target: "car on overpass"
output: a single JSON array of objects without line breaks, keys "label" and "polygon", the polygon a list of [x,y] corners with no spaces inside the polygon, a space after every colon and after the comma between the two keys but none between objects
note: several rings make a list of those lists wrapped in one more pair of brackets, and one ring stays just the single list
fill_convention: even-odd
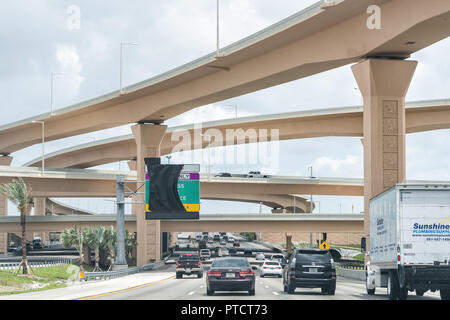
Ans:
[{"label": "car on overpass", "polygon": [[232,176],[231,174],[226,172],[221,172],[223,173],[219,173],[214,176],[216,177],[232,177]]},{"label": "car on overpass", "polygon": [[245,176],[248,178],[268,178],[268,175],[261,174],[261,172],[259,171],[251,171]]},{"label": "car on overpass", "polygon": [[336,286],[336,271],[334,262],[328,250],[316,249],[308,249],[296,248],[290,257],[289,261],[283,272],[283,281],[284,293],[293,294],[296,288],[321,288],[322,294],[333,295],[335,294]]},{"label": "car on overpass", "polygon": [[208,271],[206,280],[207,294],[209,296],[213,295],[216,291],[248,291],[250,296],[255,296],[255,275],[248,261],[244,258],[228,257],[216,258],[213,262],[209,271]]}]

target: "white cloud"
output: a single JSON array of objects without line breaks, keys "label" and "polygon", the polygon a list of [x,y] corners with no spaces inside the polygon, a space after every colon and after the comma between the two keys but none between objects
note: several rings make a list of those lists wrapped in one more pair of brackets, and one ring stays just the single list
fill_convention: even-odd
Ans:
[{"label": "white cloud", "polygon": [[83,81],[83,77],[80,75],[82,70],[82,66],[76,47],[72,45],[66,45],[58,44],[56,51],[56,58],[59,64],[60,72],[65,74],[64,76],[65,78],[63,82],[64,86],[63,90],[65,95],[75,96],[79,93],[81,82]]},{"label": "white cloud", "polygon": [[[332,157],[321,157],[315,160],[313,164],[313,176],[344,176],[348,177],[350,171],[352,176],[359,173],[363,167],[361,159],[353,155],[348,155],[343,159],[339,159]],[[359,174],[362,175],[362,173]]]}]

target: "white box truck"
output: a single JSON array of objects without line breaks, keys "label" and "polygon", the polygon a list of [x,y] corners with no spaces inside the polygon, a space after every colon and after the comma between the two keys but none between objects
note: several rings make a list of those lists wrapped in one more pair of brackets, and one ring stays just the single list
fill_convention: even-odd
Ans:
[{"label": "white box truck", "polygon": [[[376,287],[386,287],[390,300],[406,299],[409,292],[415,291],[417,296],[421,296],[429,290],[433,292],[440,291],[441,299],[446,300],[450,299],[450,185],[407,185],[403,184],[394,186],[370,200],[370,248],[368,253],[370,261],[366,265],[366,286],[368,294],[373,295]],[[362,238],[361,242],[362,252],[366,251],[366,239]]]}]

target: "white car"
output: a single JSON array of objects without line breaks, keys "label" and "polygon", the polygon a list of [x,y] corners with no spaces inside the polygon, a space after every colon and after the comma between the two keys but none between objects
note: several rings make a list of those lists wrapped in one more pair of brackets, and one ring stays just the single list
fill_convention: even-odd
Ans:
[{"label": "white car", "polygon": [[220,256],[222,257],[226,257],[230,255],[228,250],[224,248],[223,247],[220,251]]},{"label": "white car", "polygon": [[268,176],[266,175],[261,174],[261,172],[259,171],[251,171],[245,176],[248,178],[268,178]]},{"label": "white car", "polygon": [[260,272],[260,277],[271,276],[276,276],[280,278],[282,277],[283,270],[281,265],[280,262],[276,261],[272,261],[266,260],[261,267]]},{"label": "white car", "polygon": [[264,253],[258,252],[257,254],[256,252],[255,259],[256,260],[265,260],[265,256]]},{"label": "white car", "polygon": [[211,251],[208,249],[204,249],[200,250],[200,256],[201,260],[207,260],[211,258]]}]

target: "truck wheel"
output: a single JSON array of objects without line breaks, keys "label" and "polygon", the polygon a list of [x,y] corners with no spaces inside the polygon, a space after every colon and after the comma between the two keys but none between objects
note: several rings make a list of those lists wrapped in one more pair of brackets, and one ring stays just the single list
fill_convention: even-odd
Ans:
[{"label": "truck wheel", "polygon": [[367,289],[367,294],[370,295],[375,295],[375,290],[377,289]]},{"label": "truck wheel", "polygon": [[400,290],[399,286],[399,282],[397,272],[396,270],[391,270],[393,271],[389,271],[388,278],[387,290],[388,296],[390,300],[397,300],[399,296],[399,290]]},{"label": "truck wheel", "polygon": [[399,290],[399,300],[407,300],[408,294],[408,289],[405,287],[400,287]]},{"label": "truck wheel", "polygon": [[294,294],[295,290],[295,287],[290,285],[287,286],[288,292],[288,294]]},{"label": "truck wheel", "polygon": [[211,296],[215,293],[214,292],[213,290],[208,290],[207,288],[207,296]]},{"label": "truck wheel", "polygon": [[416,289],[415,294],[416,292],[416,296],[422,297],[426,291],[427,290],[420,290]]},{"label": "truck wheel", "polygon": [[182,274],[178,272],[176,274],[176,278],[178,279],[182,278]]},{"label": "truck wheel", "polygon": [[335,295],[336,287],[336,283],[332,283],[334,284],[330,285],[329,290],[327,294],[330,295]]},{"label": "truck wheel", "polygon": [[441,289],[440,292],[441,300],[450,300],[450,289]]},{"label": "truck wheel", "polygon": [[249,296],[254,296],[255,294],[255,289],[251,290],[249,290]]},{"label": "truck wheel", "polygon": [[284,284],[283,289],[283,290],[286,294],[288,292],[288,288],[286,284]]},{"label": "truck wheel", "polygon": [[203,276],[203,274],[202,273],[198,273],[197,277],[198,275],[198,278],[202,278]]}]

